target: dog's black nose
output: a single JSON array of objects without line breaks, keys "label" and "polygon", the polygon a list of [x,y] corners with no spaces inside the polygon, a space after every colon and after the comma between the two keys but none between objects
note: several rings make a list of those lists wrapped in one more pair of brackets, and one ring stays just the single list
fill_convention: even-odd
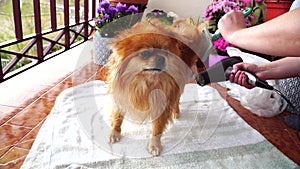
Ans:
[{"label": "dog's black nose", "polygon": [[155,56],[155,61],[154,59],[155,65],[156,68],[163,69],[165,67],[166,63],[165,58],[162,56]]}]

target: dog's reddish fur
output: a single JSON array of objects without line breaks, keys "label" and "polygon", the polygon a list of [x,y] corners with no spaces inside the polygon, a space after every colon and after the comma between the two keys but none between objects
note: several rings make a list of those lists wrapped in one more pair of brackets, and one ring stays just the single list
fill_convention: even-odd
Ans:
[{"label": "dog's reddish fur", "polygon": [[[124,31],[112,40],[111,45],[113,52],[109,58],[109,62],[105,65],[106,77],[104,78],[109,85],[109,91],[112,95],[114,105],[111,114],[111,123],[112,131],[110,137],[110,143],[118,142],[121,137],[121,125],[125,116],[136,122],[142,122],[150,118],[152,121],[152,136],[149,144],[148,149],[153,155],[160,155],[162,148],[160,138],[169,123],[172,122],[173,117],[179,117],[179,100],[185,84],[188,83],[192,67],[195,63],[198,57],[196,53],[199,52],[195,44],[200,42],[201,31],[194,26],[188,25],[186,21],[178,21],[172,26],[166,25],[156,20],[140,22],[130,29]],[[166,64],[161,71],[145,71],[145,67],[149,67],[153,66],[153,61],[156,56],[164,57]],[[149,49],[151,56],[146,59],[142,57],[141,51],[148,51]]]}]

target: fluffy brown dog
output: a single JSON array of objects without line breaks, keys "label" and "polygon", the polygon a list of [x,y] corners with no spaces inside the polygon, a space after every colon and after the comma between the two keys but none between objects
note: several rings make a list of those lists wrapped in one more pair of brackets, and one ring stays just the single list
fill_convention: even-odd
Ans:
[{"label": "fluffy brown dog", "polygon": [[160,155],[162,148],[160,139],[168,124],[172,121],[173,117],[179,117],[179,102],[180,96],[183,91],[185,84],[189,82],[189,78],[192,72],[190,67],[194,66],[198,57],[196,53],[200,52],[200,45],[202,37],[201,30],[194,26],[187,20],[174,22],[174,25],[167,25],[157,20],[143,21],[131,28],[122,32],[111,41],[110,45],[113,52],[104,68],[107,68],[106,81],[109,85],[109,91],[112,95],[114,105],[111,114],[111,124],[112,130],[109,138],[110,144],[119,141],[121,137],[121,127],[124,117],[128,118],[132,121],[142,123],[146,120],[150,119],[152,123],[152,134],[148,148],[149,152],[156,156]]}]

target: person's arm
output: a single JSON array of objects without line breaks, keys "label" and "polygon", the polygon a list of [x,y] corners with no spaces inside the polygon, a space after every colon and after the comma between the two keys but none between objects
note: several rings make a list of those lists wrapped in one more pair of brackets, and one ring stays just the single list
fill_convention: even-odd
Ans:
[{"label": "person's arm", "polygon": [[253,86],[249,85],[247,82],[247,77],[244,72],[243,70],[253,73],[258,77],[263,80],[280,79],[282,79],[292,77],[300,76],[300,58],[298,57],[286,57],[286,58],[260,65],[245,63],[239,63],[234,65],[233,68],[235,74],[230,75],[229,79],[230,81],[238,84],[247,88],[253,88]]},{"label": "person's arm", "polygon": [[218,24],[219,30],[226,41],[236,46],[237,47],[256,52],[276,56],[300,56],[300,20],[299,22],[300,14],[300,8],[281,15],[273,19],[262,24],[246,28],[244,18],[242,12],[238,11],[232,11],[223,16],[220,20]]}]

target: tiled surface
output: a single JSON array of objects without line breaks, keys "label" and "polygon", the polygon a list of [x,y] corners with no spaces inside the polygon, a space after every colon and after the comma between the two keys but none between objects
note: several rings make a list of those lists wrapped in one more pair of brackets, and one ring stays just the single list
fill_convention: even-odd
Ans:
[{"label": "tiled surface", "polygon": [[0,126],[2,125],[8,120],[18,113],[18,112],[22,110],[24,108],[12,106],[2,105],[0,105]]},{"label": "tiled surface", "polygon": [[0,100],[0,105],[5,105],[19,107],[25,107],[32,103],[36,98],[40,96],[47,91],[52,88],[60,82],[63,81],[66,76],[71,74],[82,67],[91,62],[92,56],[92,42],[88,41],[67,51],[32,68],[17,76],[12,78],[7,81],[0,83],[0,91],[1,95]]},{"label": "tiled surface", "polygon": [[[53,106],[56,98],[63,90],[89,81],[101,78],[97,73],[100,67],[90,62],[85,67],[74,69],[72,73],[66,72],[63,78],[60,74],[60,78],[46,85],[44,83],[44,88],[36,92],[35,97],[31,97],[31,89],[27,95],[29,99],[24,102],[27,104],[19,103],[19,100],[11,105],[4,105],[0,103],[0,168],[2,169],[20,168],[33,143],[36,136],[39,130]],[[219,86],[214,86],[220,93],[239,114],[247,122],[254,128],[264,135],[267,139],[293,160],[300,164],[300,141],[296,139],[295,131],[287,128],[283,122],[283,116],[287,113],[271,118],[261,118],[254,115],[242,106],[240,105],[238,101],[232,98],[228,97],[226,89]],[[86,48],[88,54],[90,52],[91,48]]]},{"label": "tiled surface", "polygon": [[95,79],[95,75],[99,68],[99,67],[91,62],[93,52],[92,51],[92,42],[87,42],[77,47],[66,52],[59,57],[51,59],[34,68],[29,70],[18,76],[0,84],[0,92],[1,94],[0,101],[0,169],[6,169],[20,168],[34,141],[40,128],[53,107],[56,98],[63,90]]},{"label": "tiled surface", "polygon": [[29,128],[33,128],[41,122],[41,120],[45,119],[50,112],[54,104],[55,99],[53,98],[46,98],[40,97],[42,98],[39,98],[31,104],[15,115],[15,116],[8,120],[6,124],[10,125],[19,126],[23,126]]},{"label": "tiled surface", "polygon": [[23,162],[30,149],[39,130],[45,120],[47,116],[50,112],[55,102],[56,97],[64,90],[71,87],[84,83],[91,80],[95,80],[96,74],[99,68],[100,67],[91,63],[80,69],[80,74],[76,71],[70,75],[67,75],[63,80],[59,82],[51,88],[44,92],[25,107],[20,108],[16,107],[0,106],[1,110],[0,141],[0,168],[19,168]]}]

